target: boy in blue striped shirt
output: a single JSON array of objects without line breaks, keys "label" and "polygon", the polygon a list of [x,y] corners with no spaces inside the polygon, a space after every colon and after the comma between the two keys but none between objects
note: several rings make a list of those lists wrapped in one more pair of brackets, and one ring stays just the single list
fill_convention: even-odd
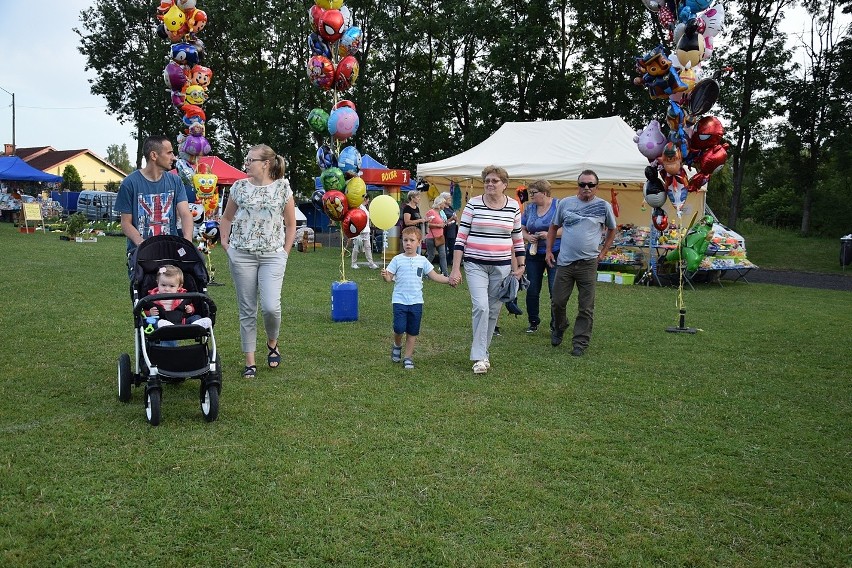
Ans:
[{"label": "boy in blue striped shirt", "polygon": [[[404,252],[395,256],[381,273],[385,281],[395,283],[392,296],[393,316],[393,341],[390,358],[394,362],[403,362],[405,369],[414,369],[414,364],[412,359],[416,338],[419,334],[423,308],[423,277],[426,276],[439,283],[450,284],[449,278],[435,271],[431,262],[419,253],[421,246],[421,231],[419,227],[407,227],[402,232],[402,244]],[[406,337],[404,358],[402,354],[402,339],[404,333]]]}]

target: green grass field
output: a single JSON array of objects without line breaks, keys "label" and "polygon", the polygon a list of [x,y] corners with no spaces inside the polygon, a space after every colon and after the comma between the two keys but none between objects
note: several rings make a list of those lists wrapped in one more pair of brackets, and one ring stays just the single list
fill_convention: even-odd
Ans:
[{"label": "green grass field", "polygon": [[547,333],[525,334],[526,319],[501,315],[503,334],[492,343],[492,372],[475,377],[469,368],[470,306],[468,291],[426,282],[424,320],[412,372],[389,362],[390,286],[368,269],[345,272],[359,287],[359,321],[335,324],[330,318],[330,285],[340,278],[340,249],[292,254],[284,287],[283,365],[274,372],[262,365],[256,380],[239,379],[242,368],[234,294],[221,248],[211,253],[219,285],[209,289],[220,310],[216,333],[225,371],[219,421],[204,423],[198,404],[198,380],[164,387],[162,424],[154,429],[145,422],[141,387],[128,405],[116,400],[117,355],[133,351],[132,320],[121,238],[103,237],[91,244],[61,242],[55,234],[18,234],[9,223],[0,228],[0,566],[771,566],[848,566],[852,563],[850,321],[852,294],[759,284],[702,285],[684,292],[688,324],[702,330],[696,335],[665,333],[664,328],[677,324],[677,289],[600,284],[593,343],[583,359],[550,346]]}]

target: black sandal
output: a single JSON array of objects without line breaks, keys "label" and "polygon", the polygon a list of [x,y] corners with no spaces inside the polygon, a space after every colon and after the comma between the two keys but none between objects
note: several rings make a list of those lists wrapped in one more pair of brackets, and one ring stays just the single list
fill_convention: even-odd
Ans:
[{"label": "black sandal", "polygon": [[256,365],[251,365],[249,366],[245,366],[244,369],[242,376],[244,378],[252,378],[256,377],[257,369]]},{"label": "black sandal", "polygon": [[270,347],[267,342],[267,346],[269,353],[267,358],[268,366],[271,368],[277,368],[280,364],[281,360],[281,356],[278,350],[278,344],[274,347]]}]

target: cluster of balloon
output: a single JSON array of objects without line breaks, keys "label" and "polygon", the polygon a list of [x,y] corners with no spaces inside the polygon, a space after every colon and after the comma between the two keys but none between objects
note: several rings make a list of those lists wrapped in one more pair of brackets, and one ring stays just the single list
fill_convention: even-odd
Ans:
[{"label": "cluster of balloon", "polygon": [[327,214],[332,221],[340,223],[342,233],[349,237],[356,237],[367,225],[367,214],[360,208],[368,190],[360,175],[362,156],[354,145],[342,146],[358,131],[359,121],[356,106],[351,100],[341,98],[357,81],[359,73],[359,62],[356,56],[360,51],[363,34],[359,27],[352,25],[351,13],[341,0],[317,0],[308,12],[311,28],[307,41],[310,53],[306,69],[311,84],[332,94],[330,110],[315,108],[308,113],[307,122],[317,142],[316,162],[321,172],[322,188],[315,191],[312,197],[312,203]]},{"label": "cluster of balloon", "polygon": [[[203,107],[208,98],[208,89],[212,81],[213,71],[204,65],[205,48],[198,36],[207,24],[207,14],[197,6],[197,0],[161,0],[157,9],[157,35],[171,43],[166,59],[163,77],[169,92],[170,100],[181,118],[182,126],[177,138],[178,159],[176,163],[177,172],[186,187],[194,193],[203,213],[197,221],[195,234],[202,252],[208,253],[219,240],[217,176],[208,170],[207,166],[199,162],[199,158],[211,153],[211,146],[205,135],[206,114]],[[195,217],[198,206],[192,209]]]},{"label": "cluster of balloon", "polygon": [[665,133],[658,120],[652,120],[633,138],[640,152],[648,159],[650,166],[646,171],[645,200],[654,210],[652,216],[656,229],[668,223],[662,208],[666,197],[672,202],[679,218],[688,193],[704,188],[712,175],[723,167],[727,159],[728,144],[722,142],[725,128],[717,118],[707,115],[717,100],[720,92],[719,84],[713,77],[703,77],[702,64],[711,58],[714,39],[722,30],[725,16],[723,4],[718,0],[642,0],[644,6],[657,16],[673,47],[669,50],[661,44],[635,59],[638,76],[633,83],[646,87],[652,99],[666,99]]}]

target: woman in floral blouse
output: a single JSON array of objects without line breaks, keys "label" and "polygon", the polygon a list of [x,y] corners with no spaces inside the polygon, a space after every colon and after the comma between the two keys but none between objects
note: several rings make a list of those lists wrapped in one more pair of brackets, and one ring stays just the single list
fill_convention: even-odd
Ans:
[{"label": "woman in floral blouse", "polygon": [[244,164],[248,177],[233,183],[227,204],[220,220],[220,231],[222,247],[228,255],[229,265],[237,296],[242,351],[245,355],[244,377],[254,377],[257,371],[255,356],[257,341],[257,310],[259,297],[267,341],[267,363],[270,368],[277,368],[281,362],[278,342],[281,320],[281,290],[288,257],[294,242],[296,229],[295,206],[292,191],[285,175],[286,161],[268,146],[260,144],[250,148]]}]

